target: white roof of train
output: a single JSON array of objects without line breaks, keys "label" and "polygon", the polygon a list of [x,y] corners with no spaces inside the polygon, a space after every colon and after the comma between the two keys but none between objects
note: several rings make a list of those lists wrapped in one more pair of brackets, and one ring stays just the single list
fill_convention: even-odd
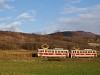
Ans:
[{"label": "white roof of train", "polygon": [[[59,48],[56,48],[52,49],[46,49],[49,50],[66,50],[68,49]],[[38,49],[38,51],[43,50],[45,49]]]}]

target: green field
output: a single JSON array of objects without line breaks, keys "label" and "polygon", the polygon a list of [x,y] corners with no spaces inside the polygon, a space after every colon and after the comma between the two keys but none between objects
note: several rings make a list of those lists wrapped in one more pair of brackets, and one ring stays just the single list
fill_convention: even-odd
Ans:
[{"label": "green field", "polygon": [[35,58],[37,57],[33,58],[7,58],[3,57],[5,58],[0,58],[0,75],[100,75],[100,57],[94,58],[72,58],[74,59],[69,58],[63,59],[60,61],[48,61],[48,59],[46,58]]},{"label": "green field", "polygon": [[67,58],[69,59],[65,59],[62,61],[47,61],[39,58],[35,58],[19,59],[1,58],[0,61],[0,75],[100,75],[100,60],[97,58],[86,58],[88,59],[82,58],[71,59]]}]

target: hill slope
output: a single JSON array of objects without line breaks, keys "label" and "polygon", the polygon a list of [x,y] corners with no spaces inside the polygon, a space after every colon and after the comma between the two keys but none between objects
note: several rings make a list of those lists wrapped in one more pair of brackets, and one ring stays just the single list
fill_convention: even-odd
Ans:
[{"label": "hill slope", "polygon": [[97,35],[89,32],[79,31],[70,31],[60,32],[56,32],[51,34],[45,35],[40,35],[32,33],[33,34],[22,33],[14,32],[4,31],[0,31],[0,50],[4,50],[17,49],[15,50],[19,49],[23,49],[34,50],[40,48],[42,47],[40,46],[44,43],[46,43],[51,47],[49,48],[61,47],[69,49],[72,49],[73,46],[76,46],[81,48],[82,49],[87,48],[100,49],[100,46],[96,45],[98,46],[93,46],[89,44],[91,43],[100,44],[100,35]]}]

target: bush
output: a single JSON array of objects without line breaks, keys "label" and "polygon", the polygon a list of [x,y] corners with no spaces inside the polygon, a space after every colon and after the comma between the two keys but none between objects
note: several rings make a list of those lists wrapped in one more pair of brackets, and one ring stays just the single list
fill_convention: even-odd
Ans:
[{"label": "bush", "polygon": [[32,56],[33,57],[38,57],[37,53],[33,53]]},{"label": "bush", "polygon": [[66,59],[62,58],[54,58],[50,57],[52,58],[48,58],[48,61],[64,61]]},{"label": "bush", "polygon": [[2,43],[4,42],[0,43],[0,49],[3,50],[9,50],[13,49],[13,45],[8,43]]}]

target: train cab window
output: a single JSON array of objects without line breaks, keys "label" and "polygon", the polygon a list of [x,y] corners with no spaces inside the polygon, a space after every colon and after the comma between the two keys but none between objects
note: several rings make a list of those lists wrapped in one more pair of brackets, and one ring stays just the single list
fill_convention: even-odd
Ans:
[{"label": "train cab window", "polygon": [[42,52],[43,52],[43,50],[39,51]]},{"label": "train cab window", "polygon": [[47,50],[44,51],[47,52]]},{"label": "train cab window", "polygon": [[66,50],[65,53],[68,53]]},{"label": "train cab window", "polygon": [[75,51],[72,52],[75,53]]},{"label": "train cab window", "polygon": [[71,52],[74,53],[75,53],[75,51]]}]

